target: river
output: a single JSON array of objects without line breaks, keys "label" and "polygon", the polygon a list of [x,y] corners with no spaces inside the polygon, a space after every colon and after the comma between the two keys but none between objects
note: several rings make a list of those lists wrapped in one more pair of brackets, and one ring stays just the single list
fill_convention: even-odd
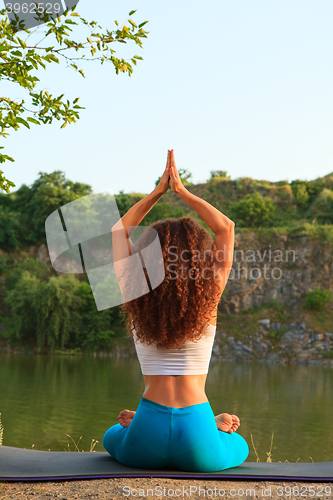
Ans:
[{"label": "river", "polygon": [[[14,354],[0,354],[0,412],[4,429],[3,444],[9,446],[56,451],[75,450],[71,436],[80,450],[89,451],[93,439],[98,441],[94,449],[103,452],[102,437],[107,428],[116,423],[119,410],[126,408],[135,410],[142,395],[144,386],[137,358],[117,358],[85,356],[50,356]],[[273,432],[272,461],[305,462],[313,462],[333,461],[333,370],[328,367],[226,362],[212,360],[206,386],[206,392],[215,414],[225,412],[237,414],[242,422],[238,431],[248,442],[250,449],[249,461],[257,461],[251,439],[251,433],[260,461],[266,461]]]}]

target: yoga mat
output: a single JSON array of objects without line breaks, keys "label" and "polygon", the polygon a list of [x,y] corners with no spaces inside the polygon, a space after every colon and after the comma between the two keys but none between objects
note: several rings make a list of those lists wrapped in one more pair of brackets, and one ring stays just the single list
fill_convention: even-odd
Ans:
[{"label": "yoga mat", "polygon": [[55,480],[84,479],[95,479],[123,477],[129,477],[138,478],[142,477],[198,479],[227,479],[278,480],[327,481],[333,481],[333,462],[307,463],[275,463],[259,462],[255,463],[245,462],[239,467],[211,473],[187,472],[169,469],[157,470],[137,469],[124,466],[114,459],[107,452],[60,452],[42,451],[4,446],[0,446],[0,481],[32,481]]}]

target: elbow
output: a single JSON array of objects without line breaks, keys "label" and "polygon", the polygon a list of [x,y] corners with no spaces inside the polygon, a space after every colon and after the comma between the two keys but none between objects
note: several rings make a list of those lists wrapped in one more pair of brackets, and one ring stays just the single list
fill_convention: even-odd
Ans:
[{"label": "elbow", "polygon": [[216,229],[215,235],[222,234],[231,234],[234,232],[234,228],[235,224],[233,221],[229,220],[228,221],[224,220],[223,220],[221,224],[217,230]]},{"label": "elbow", "polygon": [[228,219],[227,221],[224,221],[224,227],[226,231],[232,232],[234,230],[235,224],[232,220]]}]

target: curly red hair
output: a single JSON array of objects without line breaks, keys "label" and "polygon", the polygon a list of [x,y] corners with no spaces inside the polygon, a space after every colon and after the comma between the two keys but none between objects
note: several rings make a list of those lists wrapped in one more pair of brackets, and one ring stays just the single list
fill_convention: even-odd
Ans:
[{"label": "curly red hair", "polygon": [[[135,327],[137,339],[148,344],[156,343],[158,347],[180,347],[186,340],[197,341],[205,334],[205,328],[211,312],[216,309],[220,295],[215,292],[220,290],[214,279],[214,260],[217,249],[210,234],[195,219],[188,217],[177,218],[168,218],[164,221],[159,220],[147,226],[156,230],[158,234],[163,256],[165,271],[165,277],[161,284],[148,293],[121,305],[120,309],[123,315],[127,320],[126,327],[130,337]],[[146,238],[142,238],[139,246],[145,248]]]}]

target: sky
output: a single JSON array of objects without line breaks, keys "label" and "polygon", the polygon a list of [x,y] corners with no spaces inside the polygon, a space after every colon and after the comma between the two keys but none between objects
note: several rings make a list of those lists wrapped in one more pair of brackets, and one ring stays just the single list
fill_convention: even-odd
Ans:
[{"label": "sky", "polygon": [[[70,100],[80,96],[79,104],[84,107],[77,122],[61,130],[59,122],[39,127],[32,125],[30,131],[22,127],[1,143],[6,148],[3,152],[15,158],[15,163],[7,162],[0,167],[16,185],[12,192],[24,184],[31,185],[39,176],[39,172],[63,171],[68,179],[91,185],[94,193],[107,192],[113,194],[135,192],[148,194],[154,189],[156,180],[165,170],[168,149],[174,149],[177,167],[191,171],[194,184],[209,180],[211,170],[225,170],[231,178],[248,177],[273,181],[299,179],[310,180],[333,172],[333,71],[332,58],[333,36],[333,3],[329,0],[206,0],[172,0],[168,2],[153,0],[80,0],[76,11],[89,20],[95,20],[109,30],[116,29],[115,20],[122,26],[129,18],[130,10],[138,10],[131,18],[137,24],[148,21],[144,28],[149,33],[141,48],[133,43],[113,45],[117,56],[129,59],[135,54],[142,57],[130,78],[127,73],[117,75],[112,63],[101,65],[98,61],[80,64],[86,75],[85,79],[64,64],[48,66],[47,71],[40,70],[37,90],[47,90],[54,95],[64,94]],[[24,95],[20,88],[4,81],[1,85],[1,94],[15,99]],[[88,33],[80,30],[82,41]],[[36,42],[41,36],[34,35]]]}]

